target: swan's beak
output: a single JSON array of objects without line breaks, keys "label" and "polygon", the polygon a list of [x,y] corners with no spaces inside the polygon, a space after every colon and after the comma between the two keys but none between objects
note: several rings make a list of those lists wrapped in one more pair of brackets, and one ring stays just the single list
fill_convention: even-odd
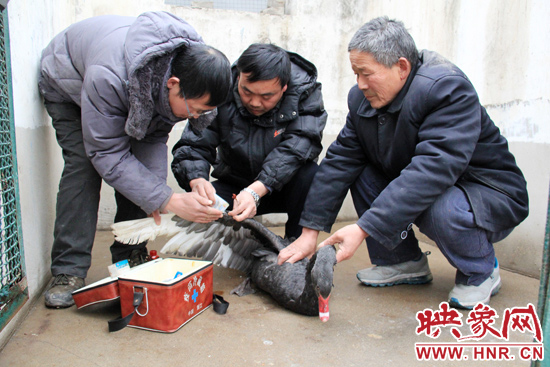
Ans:
[{"label": "swan's beak", "polygon": [[329,304],[330,294],[326,299],[321,295],[318,296],[319,312],[319,316],[322,322],[327,322],[329,319]]}]

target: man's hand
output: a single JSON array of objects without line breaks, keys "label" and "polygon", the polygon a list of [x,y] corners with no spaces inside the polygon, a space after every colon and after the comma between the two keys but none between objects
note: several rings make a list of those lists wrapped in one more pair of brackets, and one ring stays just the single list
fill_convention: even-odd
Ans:
[{"label": "man's hand", "polygon": [[223,212],[212,207],[214,202],[212,200],[205,198],[194,192],[189,193],[174,193],[167,204],[165,209],[176,214],[180,217],[187,220],[200,223],[208,223],[223,217]]},{"label": "man's hand", "polygon": [[369,235],[361,229],[357,224],[353,224],[341,228],[328,238],[319,244],[318,249],[324,246],[338,244],[338,250],[336,254],[337,262],[350,259],[358,249],[364,239],[365,240]]},{"label": "man's hand", "polygon": [[[253,197],[250,193],[241,191],[234,199],[233,208],[231,212],[228,212],[228,215],[232,216],[236,221],[242,221],[248,218],[252,218],[256,215],[257,211],[256,204]],[[267,188],[261,181],[256,181],[247,187],[257,193],[261,197],[265,196],[269,192]]]},{"label": "man's hand", "polygon": [[278,266],[285,262],[294,263],[306,257],[310,257],[315,253],[318,235],[319,231],[303,227],[301,236],[298,239],[281,251],[278,256]]},{"label": "man's hand", "polygon": [[[161,214],[159,210],[155,210],[148,216],[152,216],[154,219],[156,225],[160,225],[161,223],[161,218],[160,214]],[[165,212],[167,211],[163,211],[163,214],[167,213]]]},{"label": "man's hand", "polygon": [[241,221],[255,216],[257,211],[256,204],[253,197],[250,193],[241,191],[234,199],[232,211],[228,212],[228,215],[232,216],[236,221]]},{"label": "man's hand", "polygon": [[203,178],[198,178],[190,181],[190,186],[193,192],[195,192],[200,195],[200,196],[210,200],[215,203],[216,199],[215,197],[216,191],[213,185],[207,180]]}]

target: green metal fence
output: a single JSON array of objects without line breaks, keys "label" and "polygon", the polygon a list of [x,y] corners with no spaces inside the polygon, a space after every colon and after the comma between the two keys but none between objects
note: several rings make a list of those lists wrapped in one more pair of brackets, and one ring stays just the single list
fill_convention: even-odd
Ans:
[{"label": "green metal fence", "polygon": [[540,284],[538,305],[537,309],[540,320],[543,333],[544,351],[544,360],[531,362],[533,367],[550,367],[550,302],[549,298],[550,294],[550,242],[550,194],[549,194],[546,229],[543,254],[541,275]]},{"label": "green metal fence", "polygon": [[28,298],[27,286],[24,268],[22,247],[17,169],[17,164],[15,152],[15,141],[11,84],[11,73],[9,53],[9,42],[7,22],[7,11],[3,9],[0,19],[0,190],[0,322],[0,331],[4,327]]}]

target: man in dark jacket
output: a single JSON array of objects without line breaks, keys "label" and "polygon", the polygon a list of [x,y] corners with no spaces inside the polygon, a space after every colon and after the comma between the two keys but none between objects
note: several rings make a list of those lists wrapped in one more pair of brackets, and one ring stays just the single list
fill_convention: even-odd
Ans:
[{"label": "man in dark jacket", "polygon": [[389,286],[402,283],[418,284],[433,280],[426,257],[421,251],[412,229],[413,223],[436,243],[456,271],[455,286],[449,295],[449,302],[456,307],[471,308],[479,302],[486,303],[499,290],[501,282],[493,245],[507,236],[528,214],[528,199],[525,180],[507,146],[507,142],[481,105],[474,87],[460,69],[436,53],[427,51],[418,52],[414,41],[401,23],[381,16],[366,23],[353,37],[348,47],[352,68],[357,77],[357,85],[352,88],[348,97],[349,112],[345,126],[329,149],[312,184],[300,222],[304,227],[302,236],[279,255],[279,263],[296,261],[315,252],[318,230],[329,231],[349,188],[359,217],[357,223],[341,229],[318,246],[339,243],[338,261],[350,259],[365,238],[373,267],[359,271],[357,277],[362,283],[372,286]]},{"label": "man in dark jacket", "polygon": [[[45,306],[59,308],[68,307],[74,304],[71,293],[82,286],[91,262],[91,252],[96,229],[100,190],[102,179],[114,188],[117,204],[115,222],[153,215],[160,222],[159,211],[170,211],[186,219],[201,222],[209,222],[222,216],[222,212],[213,208],[208,200],[194,193],[174,193],[167,183],[167,141],[169,132],[177,121],[186,119],[197,128],[204,127],[215,113],[207,113],[224,101],[231,85],[230,63],[222,53],[204,44],[201,38],[187,22],[166,12],[147,12],[138,17],[106,16],[93,17],[72,25],[54,38],[42,53],[39,87],[52,120],[65,163],[58,191],[51,270],[54,278],[45,295]],[[143,262],[147,252],[144,242],[134,247],[115,242],[111,248],[113,262],[129,258],[133,263]]]},{"label": "man in dark jacket", "polygon": [[[228,214],[240,221],[258,214],[275,213],[287,213],[286,236],[297,238],[301,233],[299,219],[311,181],[318,167],[315,161],[322,150],[321,139],[327,116],[323,104],[320,83],[316,81],[317,73],[315,66],[297,54],[286,51],[272,44],[252,44],[239,58],[233,68],[234,88],[228,101],[219,108],[217,117],[210,126],[200,133],[188,125],[173,150],[174,158],[171,168],[181,187],[215,201],[215,193],[232,205]],[[218,181],[208,182],[211,164],[214,168],[212,175]],[[237,194],[233,201],[232,194]]]}]

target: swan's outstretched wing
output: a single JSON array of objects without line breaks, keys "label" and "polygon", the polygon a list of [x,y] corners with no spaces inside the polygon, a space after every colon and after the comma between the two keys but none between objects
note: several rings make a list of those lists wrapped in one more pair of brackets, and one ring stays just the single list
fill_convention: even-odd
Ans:
[{"label": "swan's outstretched wing", "polygon": [[251,231],[243,227],[233,226],[234,220],[228,220],[224,213],[224,219],[204,224],[191,222],[175,216],[177,224],[182,230],[168,241],[160,251],[165,254],[192,257],[196,257],[211,261],[215,264],[228,268],[239,270],[247,273],[250,271],[254,258],[250,253],[264,246],[251,234]]},{"label": "swan's outstretched wing", "polygon": [[165,236],[170,237],[181,231],[181,229],[177,227],[177,222],[173,221],[174,214],[161,214],[161,225],[156,225],[153,218],[147,218],[134,220],[124,221],[112,224],[111,228],[115,237],[118,242],[130,245],[135,245],[148,240],[153,240],[159,236]]},{"label": "swan's outstretched wing", "polygon": [[241,222],[236,222],[232,217],[224,215],[225,216],[218,221],[224,221],[235,228],[241,226],[249,230],[250,230],[252,236],[253,236],[266,247],[271,249],[277,253],[278,253],[288,245],[291,241],[286,240],[277,235],[271,231],[261,223],[253,219],[246,219]]},{"label": "swan's outstretched wing", "polygon": [[162,215],[161,225],[157,226],[152,218],[116,223],[111,226],[115,235],[116,240],[122,243],[135,244],[161,236],[171,237],[161,250],[163,254],[202,258],[221,266],[249,273],[254,260],[253,251],[266,247],[278,250],[282,245],[277,243],[282,239],[274,234],[260,223],[252,219],[248,219],[242,222],[238,222],[224,213],[224,217],[216,221],[204,224],[191,222],[173,215]]}]

